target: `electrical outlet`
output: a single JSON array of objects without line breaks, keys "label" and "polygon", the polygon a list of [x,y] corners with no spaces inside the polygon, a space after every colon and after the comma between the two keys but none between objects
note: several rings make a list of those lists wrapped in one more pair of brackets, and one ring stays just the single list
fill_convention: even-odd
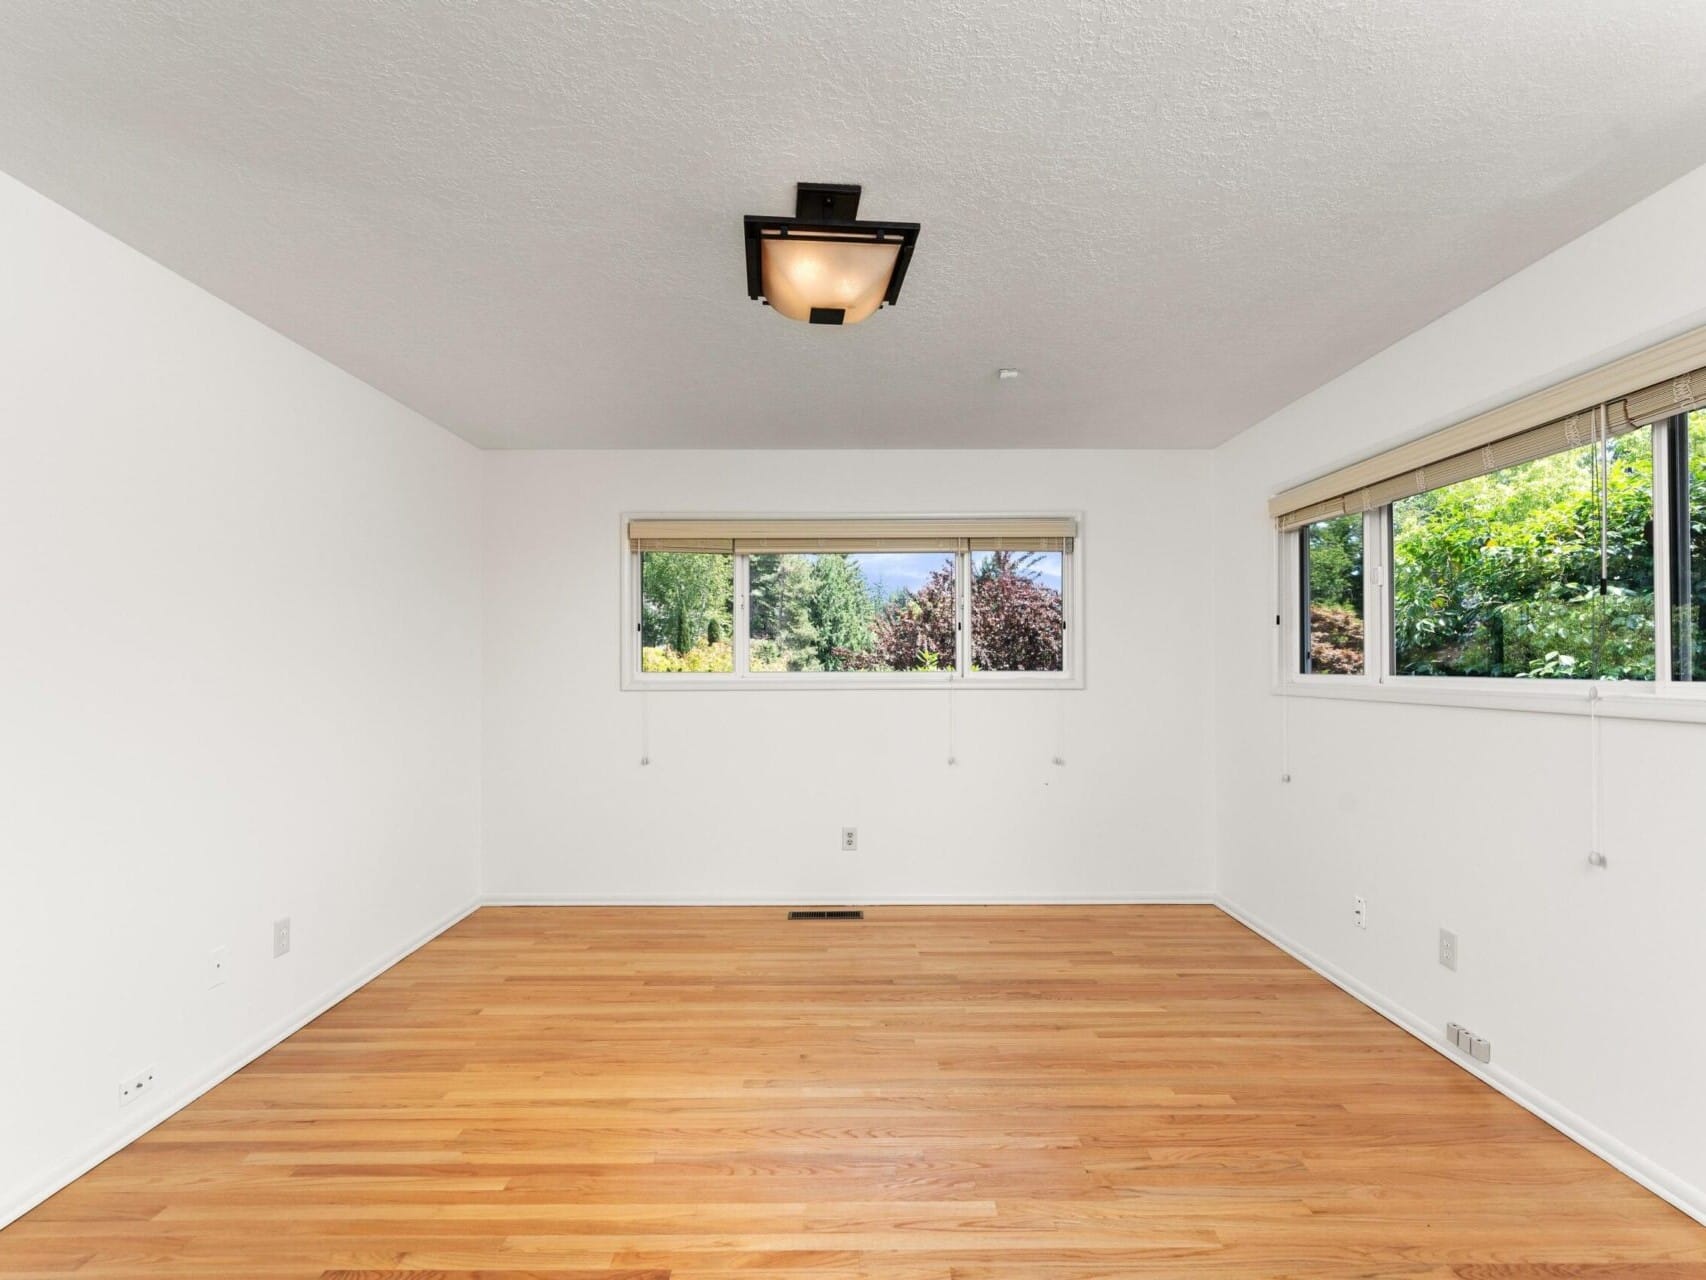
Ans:
[{"label": "electrical outlet", "polygon": [[857,829],[853,827],[843,827],[841,833],[841,851],[856,851],[858,847]]},{"label": "electrical outlet", "polygon": [[153,1091],[155,1078],[155,1069],[150,1067],[121,1079],[119,1100],[121,1106],[129,1105],[139,1096]]},{"label": "electrical outlet", "polygon": [[1484,1064],[1491,1062],[1491,1042],[1476,1035],[1469,1029],[1457,1023],[1447,1023],[1446,1040],[1461,1052]]},{"label": "electrical outlet", "polygon": [[273,925],[273,956],[277,958],[285,955],[290,951],[291,943],[291,923],[290,918],[286,917],[275,921]]},{"label": "electrical outlet", "polygon": [[1459,950],[1457,936],[1452,932],[1443,928],[1439,930],[1438,945],[1438,960],[1440,965],[1452,971],[1457,970]]},{"label": "electrical outlet", "polygon": [[229,951],[227,947],[222,946],[211,949],[208,976],[209,989],[217,988],[225,983],[229,968]]},{"label": "electrical outlet", "polygon": [[1365,898],[1359,895],[1354,898],[1354,922],[1356,927],[1360,929],[1367,929],[1367,904]]}]

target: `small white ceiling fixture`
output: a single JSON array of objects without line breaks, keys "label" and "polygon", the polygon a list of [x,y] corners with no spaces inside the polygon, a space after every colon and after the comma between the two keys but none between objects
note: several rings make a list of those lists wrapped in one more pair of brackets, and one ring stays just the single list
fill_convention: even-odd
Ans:
[{"label": "small white ceiling fixture", "polygon": [[1016,380],[1020,377],[1021,373],[1020,369],[1009,367],[1003,367],[998,370],[998,379],[1002,381],[1009,381]]}]

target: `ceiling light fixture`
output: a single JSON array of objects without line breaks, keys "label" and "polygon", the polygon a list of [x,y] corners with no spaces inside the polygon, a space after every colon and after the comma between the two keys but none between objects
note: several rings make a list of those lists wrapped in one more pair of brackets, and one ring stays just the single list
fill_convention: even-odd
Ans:
[{"label": "ceiling light fixture", "polygon": [[856,218],[862,188],[857,185],[799,183],[794,218],[749,215],[744,219],[748,297],[766,302],[774,310],[791,319],[814,324],[855,324],[897,299],[919,231],[919,223],[857,222]]}]

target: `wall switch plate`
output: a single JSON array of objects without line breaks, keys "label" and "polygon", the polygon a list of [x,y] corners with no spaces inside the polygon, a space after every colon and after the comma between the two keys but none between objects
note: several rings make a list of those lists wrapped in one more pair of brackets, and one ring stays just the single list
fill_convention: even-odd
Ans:
[{"label": "wall switch plate", "polygon": [[1354,923],[1358,929],[1367,929],[1367,906],[1366,899],[1359,895],[1354,898]]},{"label": "wall switch plate", "polygon": [[225,945],[211,949],[208,976],[209,990],[223,985],[227,979],[229,967],[229,950]]},{"label": "wall switch plate", "polygon": [[275,921],[273,925],[273,956],[277,958],[285,955],[290,951],[291,943],[291,923],[290,918],[286,917]]},{"label": "wall switch plate", "polygon": [[149,1067],[125,1077],[121,1080],[119,1101],[121,1106],[129,1105],[138,1097],[153,1091],[155,1076],[155,1068]]},{"label": "wall switch plate", "polygon": [[841,831],[841,851],[856,851],[858,847],[857,829],[853,827],[844,827]]},{"label": "wall switch plate", "polygon": [[1439,932],[1438,945],[1438,958],[1439,964],[1448,969],[1453,971],[1457,970],[1459,949],[1457,936],[1451,931],[1442,928]]}]

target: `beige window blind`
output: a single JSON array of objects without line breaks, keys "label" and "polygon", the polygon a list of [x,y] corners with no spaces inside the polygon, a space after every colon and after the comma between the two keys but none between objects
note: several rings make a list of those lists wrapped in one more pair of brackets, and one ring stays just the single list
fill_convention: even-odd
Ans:
[{"label": "beige window blind", "polygon": [[973,551],[1042,551],[1063,552],[1072,550],[1072,536],[1018,538],[1006,537],[986,537],[974,536],[969,539],[969,549]]},{"label": "beige window blind", "polygon": [[1396,499],[1461,481],[1596,440],[1596,414],[1604,407],[1606,434],[1613,438],[1675,414],[1706,406],[1706,331],[1704,327],[1284,492],[1269,500],[1269,512],[1286,531],[1320,520],[1382,507]]},{"label": "beige window blind", "polygon": [[1611,425],[1615,429],[1620,426],[1630,430],[1706,406],[1706,366],[1690,371],[1667,381],[1649,386],[1607,406]]},{"label": "beige window blind", "polygon": [[749,554],[901,551],[955,551],[966,548],[1065,549],[1077,532],[1075,520],[1069,517],[1013,518],[813,518],[773,519],[713,518],[629,520],[627,530],[630,547],[637,551],[702,551]]}]

